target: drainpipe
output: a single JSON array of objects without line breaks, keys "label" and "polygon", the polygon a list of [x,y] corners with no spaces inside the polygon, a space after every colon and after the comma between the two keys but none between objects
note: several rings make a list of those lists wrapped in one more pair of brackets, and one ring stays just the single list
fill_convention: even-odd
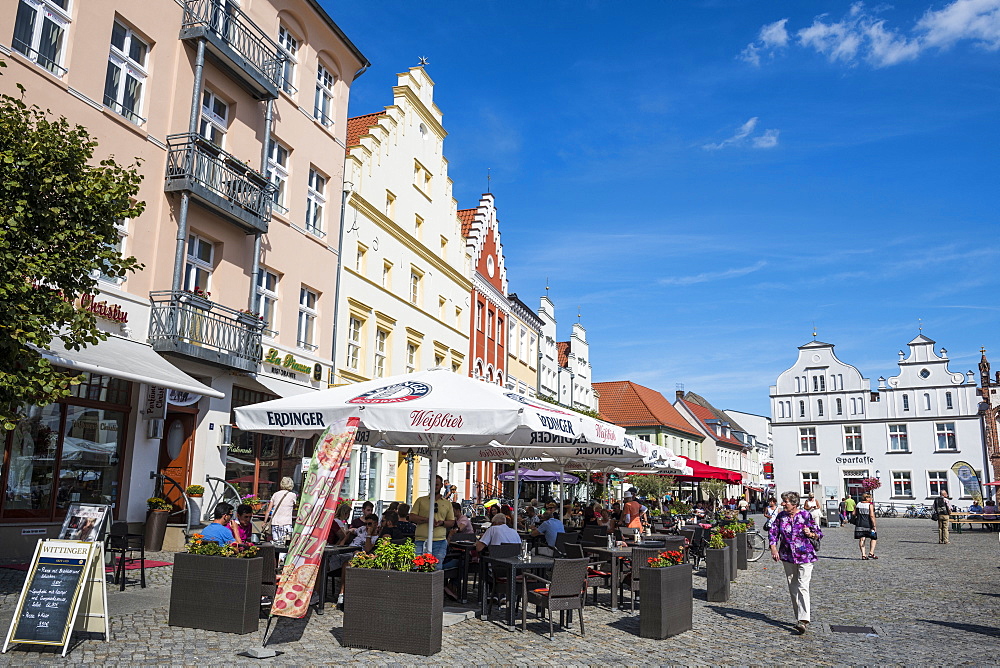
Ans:
[{"label": "drainpipe", "polygon": [[[248,298],[248,310],[255,311],[257,299],[256,288],[259,279],[260,267],[260,254],[262,238],[262,234],[258,231],[254,236],[254,242],[251,266],[250,284]],[[262,146],[260,166],[260,172],[269,176],[268,167],[268,161],[270,145],[270,135],[273,117],[273,99],[267,101],[265,114],[264,135]]]},{"label": "drainpipe", "polygon": [[[337,368],[338,336],[339,314],[340,310],[344,243],[344,235],[346,212],[346,204],[353,188],[353,183],[344,180],[341,206],[337,257],[335,298],[333,318],[331,362],[332,384],[336,384]],[[344,176],[346,176],[346,161],[347,155],[345,151]]]},{"label": "drainpipe", "polygon": [[[183,271],[188,231],[187,219],[190,201],[190,195],[186,191],[182,193],[180,209],[178,217],[178,227],[175,248],[175,258],[172,278],[171,291],[178,292],[182,289]],[[188,133],[192,135],[197,133],[200,108],[205,57],[205,39],[199,39],[198,44],[194,74],[194,82],[189,120]],[[193,145],[189,150],[194,151]]]}]

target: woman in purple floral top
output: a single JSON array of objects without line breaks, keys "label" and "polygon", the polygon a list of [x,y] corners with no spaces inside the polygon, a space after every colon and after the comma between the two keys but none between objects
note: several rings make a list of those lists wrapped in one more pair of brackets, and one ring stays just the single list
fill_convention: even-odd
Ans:
[{"label": "woman in purple floral top", "polygon": [[822,534],[812,514],[799,508],[800,497],[798,493],[790,491],[781,494],[781,511],[776,516],[770,527],[769,536],[770,552],[774,561],[781,561],[784,568],[796,621],[795,630],[803,635],[810,620],[810,607],[809,586],[813,564],[818,559],[809,538],[822,538]]}]

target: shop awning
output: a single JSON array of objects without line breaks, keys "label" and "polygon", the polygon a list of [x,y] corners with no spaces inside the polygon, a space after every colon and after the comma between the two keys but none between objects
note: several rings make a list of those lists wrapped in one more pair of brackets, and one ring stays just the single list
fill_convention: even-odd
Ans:
[{"label": "shop awning", "polygon": [[105,375],[131,381],[217,398],[225,398],[224,394],[198,381],[166,360],[146,344],[112,335],[106,340],[79,350],[67,350],[58,339],[53,339],[49,350],[35,348],[52,363],[75,370]]},{"label": "shop awning", "polygon": [[677,476],[678,479],[685,480],[720,479],[733,484],[742,482],[742,474],[738,472],[711,466],[689,458],[682,456],[693,471],[692,475],[688,476]]},{"label": "shop awning", "polygon": [[253,377],[256,382],[278,397],[287,397],[294,396],[316,391],[315,389],[295,383],[285,381],[278,378],[261,373]]},{"label": "shop awning", "polygon": [[744,487],[748,490],[756,492],[764,492],[764,489],[757,487],[747,485],[747,486]]}]

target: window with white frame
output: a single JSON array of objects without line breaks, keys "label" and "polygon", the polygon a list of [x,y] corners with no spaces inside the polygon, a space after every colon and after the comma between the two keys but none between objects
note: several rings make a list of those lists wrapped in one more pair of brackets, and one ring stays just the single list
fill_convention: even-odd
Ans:
[{"label": "window with white frame", "polygon": [[439,295],[438,304],[438,315],[439,319],[443,322],[446,318],[447,306],[447,301],[444,297]]},{"label": "window with white frame", "polygon": [[907,425],[903,424],[889,424],[889,435],[890,439],[889,448],[890,452],[909,452],[908,441],[908,436]]},{"label": "window with white frame", "polygon": [[420,301],[421,276],[417,271],[413,270],[410,276],[410,285],[409,300],[411,304],[419,306]]},{"label": "window with white frame", "polygon": [[325,205],[325,192],[326,178],[315,169],[310,167],[307,189],[306,217],[305,222],[307,231],[319,237],[326,236],[323,227],[323,217]]},{"label": "window with white frame", "polygon": [[223,147],[228,126],[229,104],[218,97],[213,91],[206,89],[203,93],[199,129],[199,134],[204,138],[219,147]]},{"label": "window with white frame", "polygon": [[314,118],[320,122],[323,126],[331,126],[333,123],[333,91],[336,80],[335,76],[321,64],[317,67],[317,76],[314,106]]},{"label": "window with white frame", "polygon": [[387,190],[386,192],[386,196],[384,212],[387,218],[394,219],[395,215],[395,206],[396,196],[391,192]]},{"label": "window with white frame", "polygon": [[414,227],[414,237],[419,241],[421,241],[423,236],[423,231],[424,219],[420,216],[415,214]]},{"label": "window with white frame", "polygon": [[931,398],[929,393],[924,393],[923,397],[924,399],[924,409],[927,411],[931,410]]},{"label": "window with white frame", "polygon": [[380,378],[385,376],[387,355],[387,343],[389,335],[388,331],[380,328],[376,329],[374,357],[373,377]]},{"label": "window with white frame", "polygon": [[816,427],[802,427],[799,429],[800,437],[800,453],[807,454],[813,454],[817,452],[817,448]]},{"label": "window with white frame", "polygon": [[269,145],[268,167],[271,181],[274,187],[273,196],[273,202],[283,213],[287,213],[288,209],[286,202],[286,187],[289,175],[288,161],[290,150],[272,136]]},{"label": "window with white frame", "polygon": [[821,375],[816,375],[812,377],[813,392],[824,392],[826,388],[825,380],[825,376]]},{"label": "window with white frame", "polygon": [[838,415],[842,415],[843,413],[843,402],[841,398],[837,398],[836,401],[836,414]]},{"label": "window with white frame", "polygon": [[946,405],[946,409],[950,410],[954,408],[953,401],[953,396],[951,392],[946,392],[945,397]]},{"label": "window with white frame", "polygon": [[893,491],[893,497],[912,497],[912,485],[911,472],[907,471],[892,471]]},{"label": "window with white frame", "polygon": [[297,61],[296,55],[299,47],[299,40],[294,37],[284,25],[279,25],[278,36],[278,44],[285,57],[282,67],[281,78],[281,89],[290,95],[294,95],[296,91],[294,84],[294,78]]},{"label": "window with white frame", "polygon": [[360,371],[361,347],[362,325],[362,321],[352,316],[349,320],[347,351],[347,363],[349,368],[355,371]]},{"label": "window with white frame", "polygon": [[935,427],[936,431],[936,435],[937,451],[953,451],[957,450],[957,444],[955,430],[955,423],[936,423]]},{"label": "window with white frame", "polygon": [[381,284],[383,288],[389,289],[391,285],[391,281],[392,263],[384,260],[383,264]]},{"label": "window with white frame", "polygon": [[355,271],[364,276],[366,269],[366,264],[367,248],[364,244],[358,243],[355,260]]},{"label": "window with white frame", "polygon": [[805,417],[806,413],[805,402],[800,400],[799,403],[799,417]]},{"label": "window with white frame", "polygon": [[483,313],[483,304],[478,302],[477,303],[476,307],[475,326],[477,331],[482,331]]},{"label": "window with white frame", "polygon": [[184,289],[189,292],[210,294],[211,275],[214,268],[214,244],[207,240],[195,234],[191,234],[188,238],[184,283]]},{"label": "window with white frame", "polygon": [[104,105],[139,126],[146,120],[141,115],[144,84],[147,77],[146,62],[149,49],[148,43],[134,33],[132,29],[116,20],[113,25],[108,66],[106,76],[104,96]]},{"label": "window with white frame", "polygon": [[455,307],[455,327],[460,329],[463,325],[462,320],[462,309],[459,307]]},{"label": "window with white frame", "polygon": [[940,496],[941,493],[948,491],[948,484],[947,471],[927,471],[928,483],[928,496],[933,497]]},{"label": "window with white frame", "polygon": [[863,452],[861,429],[861,425],[845,425],[844,430],[845,452],[858,453]]},{"label": "window with white frame", "polygon": [[266,333],[272,336],[276,335],[275,327],[276,323],[276,312],[278,297],[279,278],[277,274],[261,266],[257,279],[257,310],[263,321]]},{"label": "window with white frame", "polygon": [[504,321],[503,317],[499,314],[497,316],[497,322],[496,339],[501,342],[500,345],[503,345],[504,337],[505,334]]},{"label": "window with white frame", "polygon": [[909,403],[909,397],[907,394],[903,394],[902,397],[902,401],[903,411],[908,411],[910,410]]},{"label": "window with white frame", "polygon": [[417,370],[417,363],[418,345],[412,342],[408,342],[406,349],[406,365],[405,370],[407,373],[411,373]]},{"label": "window with white frame", "polygon": [[69,0],[19,0],[12,42],[13,50],[57,76],[61,76],[67,72],[62,65],[67,30],[70,25]]},{"label": "window with white frame", "polygon": [[314,344],[315,326],[317,315],[317,307],[318,297],[317,293],[302,285],[300,293],[298,323],[297,332],[297,346],[314,351],[318,346]]},{"label": "window with white frame", "polygon": [[819,492],[819,472],[801,472],[802,494],[807,495],[811,492]]},{"label": "window with white frame", "polygon": [[[128,219],[120,219],[115,223],[116,233],[116,238],[115,242],[109,245],[120,256],[124,255],[125,245],[125,240],[128,235]],[[99,280],[117,285],[119,285],[125,281],[125,276],[112,276],[108,274],[103,270],[97,270],[96,275]],[[108,266],[105,265],[105,271]]]},{"label": "window with white frame", "polygon": [[434,360],[434,367],[443,367],[445,363],[445,356],[439,353],[435,353]]},{"label": "window with white frame", "polygon": [[817,400],[817,415],[819,416],[823,416],[824,414],[824,404],[822,399],[818,399],[820,400]]},{"label": "window with white frame", "polygon": [[489,338],[494,338],[494,311],[488,308],[487,310],[486,333]]}]

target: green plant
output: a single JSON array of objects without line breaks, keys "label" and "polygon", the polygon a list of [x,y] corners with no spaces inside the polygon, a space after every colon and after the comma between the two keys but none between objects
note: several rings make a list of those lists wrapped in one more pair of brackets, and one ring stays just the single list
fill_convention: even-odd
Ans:
[{"label": "green plant", "polygon": [[691,513],[692,507],[691,505],[678,500],[676,500],[671,502],[669,508],[672,514],[685,516]]},{"label": "green plant", "polygon": [[149,511],[167,510],[171,510],[172,506],[168,501],[160,497],[152,497],[147,500],[147,507]]},{"label": "green plant", "polygon": [[708,543],[708,547],[712,549],[721,549],[727,547],[724,541],[722,536],[717,532],[713,532],[710,537]]},{"label": "green plant", "polygon": [[202,496],[204,493],[204,486],[200,485],[193,484],[188,486],[184,492],[189,496]]},{"label": "green plant", "polygon": [[187,546],[187,551],[192,554],[196,554],[204,556],[217,556],[233,558],[252,558],[257,556],[259,551],[258,547],[254,545],[247,545],[236,543],[231,543],[223,546],[214,541],[206,541],[202,534],[193,534]]},{"label": "green plant", "polygon": [[356,552],[349,563],[350,567],[382,570],[431,572],[435,569],[438,559],[431,554],[416,555],[414,541],[408,540],[399,546],[387,538],[383,538],[378,541],[372,553]]},{"label": "green plant", "polygon": [[722,480],[710,479],[708,480],[703,480],[700,484],[700,488],[703,494],[709,498],[712,502],[714,507],[715,503],[725,492],[728,484]]},{"label": "green plant", "polygon": [[662,511],[658,508],[654,508],[649,511],[650,516],[653,517],[659,517],[662,515]]},{"label": "green plant", "polygon": [[683,563],[683,552],[679,551],[665,551],[654,557],[649,557],[647,561],[650,568],[663,568],[676,565]]},{"label": "green plant", "polygon": [[639,492],[644,495],[650,497],[654,497],[658,500],[662,498],[666,491],[676,487],[676,479],[674,476],[648,473],[629,475],[626,479],[627,483],[634,485]]},{"label": "green plant", "polygon": [[243,504],[252,505],[256,505],[261,503],[260,499],[256,495],[251,493],[243,496],[240,501]]},{"label": "green plant", "polygon": [[736,522],[729,525],[729,526],[734,532],[739,533],[746,533],[748,529],[748,523]]},{"label": "green plant", "polygon": [[731,525],[721,525],[713,528],[713,535],[719,535],[723,539],[730,539],[735,538],[735,532]]},{"label": "green plant", "polygon": [[[0,306],[4,319],[0,339],[0,426],[11,431],[24,416],[25,406],[50,404],[69,395],[85,376],[56,367],[39,352],[57,340],[70,351],[97,344],[109,336],[99,326],[93,304],[100,274],[117,279],[142,268],[135,258],[121,256],[118,221],[139,219],[145,205],[137,199],[142,178],[136,166],[121,167],[111,158],[93,160],[98,144],[85,128],[13,96],[0,94],[0,161],[3,177],[0,181]],[[4,88],[18,88],[23,96],[25,87],[19,82]]]}]

